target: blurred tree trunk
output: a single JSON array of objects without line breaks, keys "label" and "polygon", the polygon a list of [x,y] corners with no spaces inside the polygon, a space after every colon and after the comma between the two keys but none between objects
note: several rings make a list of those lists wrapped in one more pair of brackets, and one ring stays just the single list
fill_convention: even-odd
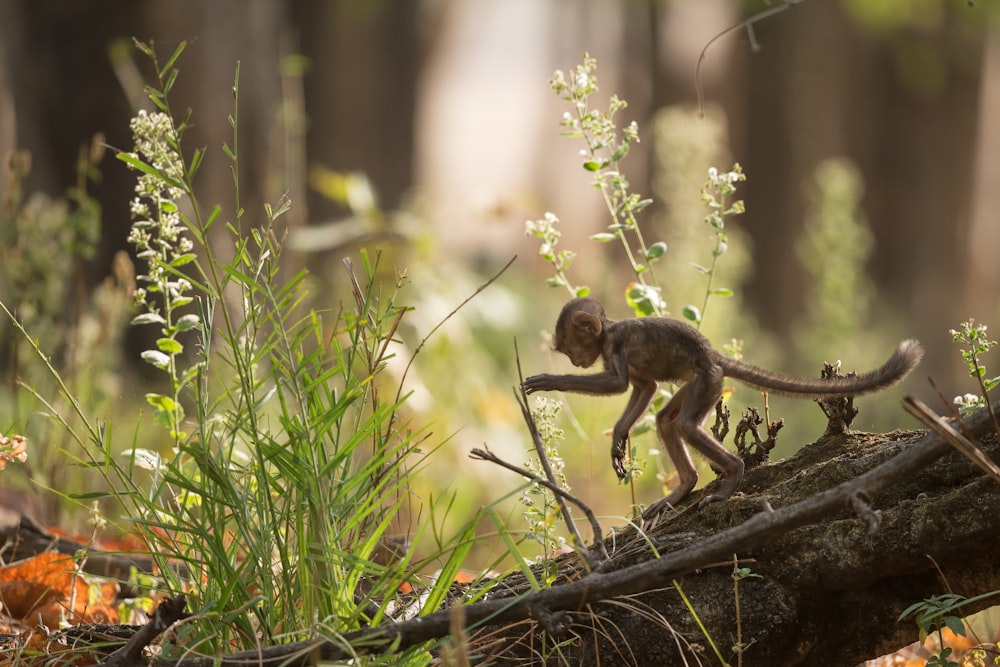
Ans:
[{"label": "blurred tree trunk", "polygon": [[[309,129],[308,137],[309,161],[334,170],[363,172],[370,178],[386,211],[399,207],[413,180],[414,109],[421,54],[418,45],[418,0],[375,2],[365,0],[328,0],[318,3],[307,0],[293,0],[289,5],[300,36],[301,51],[310,61],[304,82]],[[324,219],[344,210],[312,191],[309,196],[309,208],[312,219]]]},{"label": "blurred tree trunk", "polygon": [[[258,224],[263,216],[261,204],[289,191],[295,205],[285,223],[341,214],[344,210],[310,192],[306,197],[305,164],[310,162],[341,170],[365,172],[372,180],[386,209],[398,207],[412,181],[413,113],[420,60],[417,47],[418,0],[391,2],[331,0],[320,3],[222,0],[212,3],[161,1],[82,4],[66,0],[4,3],[0,13],[2,119],[0,123],[0,146],[6,155],[16,147],[31,151],[34,167],[25,189],[61,197],[74,182],[77,151],[97,132],[103,132],[112,147],[128,150],[132,142],[128,125],[132,112],[129,94],[144,103],[140,91],[124,91],[111,63],[109,48],[116,40],[152,40],[162,62],[183,41],[189,42],[170,101],[178,114],[191,108],[194,122],[185,137],[185,146],[207,148],[197,185],[203,207],[223,205],[223,219],[236,220],[233,179],[221,145],[234,143],[227,117],[233,112],[232,90],[236,65],[240,62],[240,206],[246,211],[248,224]],[[94,191],[102,207],[102,235],[96,256],[89,265],[88,285],[96,284],[106,276],[115,250],[125,249],[134,176],[109,153],[101,164],[102,182]],[[299,48],[312,64],[303,81],[282,67],[282,58]],[[146,59],[132,55],[135,63],[152,84]],[[308,116],[308,136],[304,136],[303,110]]]},{"label": "blurred tree trunk", "polygon": [[[131,144],[128,123],[131,111],[108,61],[108,49],[112,39],[130,36],[141,9],[135,2],[78,3],[72,0],[43,0],[35,2],[3,2],[0,11],[0,46],[4,51],[7,84],[0,92],[3,96],[0,144],[4,173],[0,182],[6,181],[6,161],[13,149],[30,150],[33,168],[23,187],[26,194],[41,192],[53,197],[62,197],[76,182],[77,157],[82,146],[88,146],[94,134],[101,132],[110,145],[125,149]],[[124,246],[129,224],[128,205],[135,177],[117,163],[109,151],[100,165],[102,180],[89,190],[102,204],[103,233],[97,253],[88,266],[87,282],[94,284],[107,276],[114,252]]]},{"label": "blurred tree trunk", "polygon": [[[803,185],[821,159],[843,155],[855,161],[866,181],[864,208],[878,243],[870,268],[883,293],[877,298],[918,324],[917,336],[932,341],[960,320],[964,242],[971,194],[984,30],[959,14],[969,9],[963,4],[943,2],[941,23],[918,28],[903,24],[877,34],[846,14],[840,2],[807,2],[753,26],[760,50],[751,53],[745,31],[740,37],[743,48],[733,50],[736,67],[745,67],[746,107],[730,113],[746,113],[746,122],[734,123],[736,154],[743,157],[748,174],[746,226],[755,239],[756,273],[748,292],[765,327],[786,337],[798,313],[802,312],[806,277],[794,255],[805,211]],[[943,368],[930,344],[931,355],[925,363],[930,371]]]}]

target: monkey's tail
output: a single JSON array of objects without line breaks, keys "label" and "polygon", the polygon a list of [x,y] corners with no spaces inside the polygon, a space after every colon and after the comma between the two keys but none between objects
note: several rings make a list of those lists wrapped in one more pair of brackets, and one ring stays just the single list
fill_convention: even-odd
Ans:
[{"label": "monkey's tail", "polygon": [[860,394],[881,390],[892,386],[899,382],[915,368],[923,356],[925,350],[916,339],[903,340],[889,359],[877,369],[854,377],[844,377],[824,379],[814,378],[799,378],[775,373],[728,357],[720,356],[719,362],[723,367],[725,375],[758,389],[785,394],[804,394],[830,398]]}]

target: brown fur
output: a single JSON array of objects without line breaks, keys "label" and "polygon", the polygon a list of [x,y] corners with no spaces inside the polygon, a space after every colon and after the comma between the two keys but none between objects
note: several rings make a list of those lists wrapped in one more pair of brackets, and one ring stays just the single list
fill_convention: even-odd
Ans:
[{"label": "brown fur", "polygon": [[684,443],[692,445],[722,470],[724,480],[718,492],[705,498],[703,503],[725,500],[737,490],[743,475],[743,462],[711,436],[701,425],[721,396],[724,375],[763,390],[798,396],[831,397],[861,394],[885,389],[899,382],[919,363],[924,351],[916,340],[904,340],[882,367],[859,376],[824,379],[797,378],[768,371],[725,356],[713,348],[707,338],[690,325],[674,319],[650,317],[614,321],[606,317],[602,304],[590,297],[571,300],[560,312],[555,331],[555,350],[566,355],[576,367],[589,368],[601,357],[605,371],[589,375],[534,375],[523,381],[526,393],[555,390],[600,395],[624,393],[631,384],[633,390],[623,415],[614,426],[611,452],[613,468],[620,479],[625,476],[624,457],[629,431],[649,406],[660,380],[684,384],[656,416],[657,430],[678,473],[680,484],[666,497],[650,506],[643,515],[648,518],[681,501],[695,486],[698,476]]}]

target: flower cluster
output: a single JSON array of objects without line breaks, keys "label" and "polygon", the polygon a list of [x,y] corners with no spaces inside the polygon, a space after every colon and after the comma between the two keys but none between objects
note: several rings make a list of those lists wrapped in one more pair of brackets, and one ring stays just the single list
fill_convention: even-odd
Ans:
[{"label": "flower cluster", "polygon": [[526,220],[525,225],[525,235],[537,237],[541,242],[538,252],[540,257],[551,264],[555,271],[555,276],[547,280],[550,286],[566,286],[574,297],[586,296],[589,292],[589,288],[572,286],[566,274],[576,255],[573,251],[565,249],[557,251],[555,247],[562,233],[555,227],[559,222],[558,216],[551,212],[546,212],[543,218],[538,220]]},{"label": "flower cluster", "polygon": [[168,113],[140,111],[130,124],[134,136],[135,152],[118,156],[139,173],[131,209],[133,222],[128,241],[136,248],[138,258],[147,262],[146,273],[136,277],[145,285],[135,290],[136,305],[143,311],[132,320],[132,325],[151,324],[161,327],[155,348],[142,351],[142,360],[169,374],[172,386],[171,395],[151,393],[146,395],[147,402],[155,408],[154,420],[169,428],[172,436],[179,440],[183,435],[180,427],[184,414],[179,398],[181,389],[195,377],[197,369],[194,365],[181,373],[176,358],[185,350],[178,336],[201,325],[200,316],[194,313],[179,315],[178,310],[195,300],[187,294],[194,287],[181,268],[196,260],[193,241],[184,233],[190,225],[178,206],[183,197],[194,203],[189,182],[189,170],[180,151],[180,133]]},{"label": "flower cluster", "polygon": [[987,324],[977,324],[971,319],[962,323],[959,330],[952,329],[949,332],[955,342],[970,346],[960,351],[969,371],[970,376],[977,380],[981,391],[980,395],[967,394],[955,398],[954,402],[963,414],[967,414],[979,408],[990,406],[988,399],[990,392],[1000,386],[1000,376],[989,378],[987,374],[987,369],[980,357],[998,344],[996,340],[991,340],[987,333]]},{"label": "flower cluster", "polygon": [[737,200],[727,207],[727,199],[735,194],[737,183],[745,181],[746,177],[738,163],[733,166],[731,171],[720,173],[716,167],[708,168],[708,177],[701,193],[702,201],[710,208],[710,212],[705,218],[705,222],[715,230],[720,231],[724,230],[725,226],[724,218],[745,213],[745,205],[743,200]]},{"label": "flower cluster", "polygon": [[[170,116],[160,112],[148,113],[142,109],[130,122],[136,149],[130,156],[148,169],[141,168],[130,207],[133,223],[128,239],[137,250],[137,257],[149,263],[149,274],[138,277],[152,290],[162,292],[166,300],[176,301],[191,287],[186,279],[173,277],[166,267],[177,266],[188,258],[193,246],[191,240],[183,235],[183,226],[177,202],[185,193],[183,185],[184,164],[178,148],[179,138]],[[147,288],[138,288],[136,292],[136,303],[152,312],[156,312],[156,306],[147,302]]]},{"label": "flower cluster", "polygon": [[[537,484],[532,484],[522,493],[521,502],[525,506],[524,517],[528,526],[527,537],[543,545],[546,553],[538,556],[538,562],[548,561],[560,550],[565,547],[565,538],[556,533],[559,514],[559,507],[547,489]],[[564,490],[568,491],[569,487],[565,474],[565,462],[558,452],[558,447],[564,436],[564,432],[559,425],[559,416],[563,405],[560,401],[542,397],[535,397],[535,404],[532,411],[547,458],[556,483]],[[527,469],[541,478],[545,477],[544,469],[538,458],[530,458],[526,465]]]}]

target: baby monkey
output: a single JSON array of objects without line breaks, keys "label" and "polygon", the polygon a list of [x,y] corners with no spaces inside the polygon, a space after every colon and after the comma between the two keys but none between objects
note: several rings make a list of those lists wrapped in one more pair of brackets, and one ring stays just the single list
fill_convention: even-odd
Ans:
[{"label": "baby monkey", "polygon": [[683,322],[669,318],[645,317],[615,321],[608,318],[601,303],[592,297],[572,299],[563,307],[556,324],[553,349],[567,356],[575,367],[588,368],[602,357],[605,371],[589,375],[561,375],[541,374],[528,377],[522,384],[527,393],[556,390],[598,395],[624,393],[631,383],[633,390],[624,412],[613,428],[611,454],[613,468],[620,480],[626,475],[624,459],[629,432],[654,397],[659,381],[684,382],[656,417],[657,431],[678,473],[679,485],[670,494],[649,506],[642,516],[647,519],[682,501],[696,486],[698,476],[684,442],[696,448],[723,472],[720,490],[704,499],[701,504],[725,500],[738,489],[744,473],[744,461],[726,449],[701,425],[721,397],[724,375],[761,390],[791,395],[835,398],[887,389],[901,380],[919,363],[924,351],[917,340],[904,340],[882,367],[859,376],[824,379],[796,378],[768,371],[720,354],[698,330]]}]

